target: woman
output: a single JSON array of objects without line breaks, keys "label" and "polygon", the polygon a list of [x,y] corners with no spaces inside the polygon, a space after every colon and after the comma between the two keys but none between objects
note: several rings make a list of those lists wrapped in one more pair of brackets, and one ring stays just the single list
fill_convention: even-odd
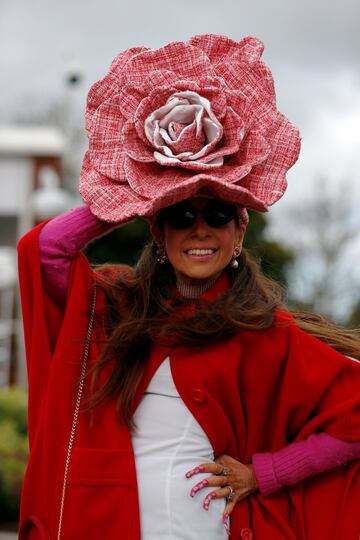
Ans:
[{"label": "woman", "polygon": [[[86,121],[91,143],[83,164],[80,189],[88,207],[73,211],[33,230],[20,242],[20,272],[29,376],[29,431],[31,451],[23,493],[20,538],[140,538],[212,539],[229,538],[357,538],[359,527],[355,501],[359,494],[358,463],[352,461],[344,469],[336,466],[359,457],[359,364],[337,353],[359,356],[358,342],[351,333],[328,327],[315,317],[293,316],[285,310],[276,285],[266,280],[241,248],[248,218],[245,207],[263,211],[284,194],[286,170],[296,161],[300,143],[297,131],[276,109],[271,74],[260,58],[263,45],[253,37],[237,43],[220,36],[205,35],[168,45],[158,50],[130,49],[116,57],[107,76],[90,90]],[[103,225],[95,216],[118,225],[139,214],[151,219],[154,242],[145,249],[135,270],[121,267],[94,273],[79,251],[93,237],[115,225]],[[330,469],[327,473],[299,483],[310,475]],[[326,522],[318,517],[330,511]]]}]

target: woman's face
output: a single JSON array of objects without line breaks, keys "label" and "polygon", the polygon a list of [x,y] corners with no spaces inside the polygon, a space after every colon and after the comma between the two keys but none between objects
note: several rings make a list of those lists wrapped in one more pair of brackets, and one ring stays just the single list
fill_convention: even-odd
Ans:
[{"label": "woman's face", "polygon": [[[201,214],[197,213],[195,223],[187,229],[176,229],[165,221],[163,229],[163,240],[166,253],[169,261],[173,267],[178,281],[187,284],[195,284],[219,275],[232,259],[235,247],[241,248],[246,226],[239,225],[235,219],[217,229],[208,225]],[[205,208],[211,200],[206,198],[192,198],[188,200],[194,209],[201,210]]]}]

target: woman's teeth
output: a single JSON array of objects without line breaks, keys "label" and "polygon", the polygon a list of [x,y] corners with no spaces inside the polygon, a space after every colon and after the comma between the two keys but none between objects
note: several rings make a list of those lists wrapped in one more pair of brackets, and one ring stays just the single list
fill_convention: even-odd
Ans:
[{"label": "woman's teeth", "polygon": [[186,252],[189,255],[194,255],[201,256],[213,254],[216,251],[213,249],[191,249]]}]

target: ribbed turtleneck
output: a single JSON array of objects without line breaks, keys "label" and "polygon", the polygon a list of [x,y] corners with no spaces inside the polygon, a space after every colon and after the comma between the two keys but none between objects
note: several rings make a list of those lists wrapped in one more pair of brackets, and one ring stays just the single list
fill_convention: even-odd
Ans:
[{"label": "ribbed turtleneck", "polygon": [[220,275],[216,275],[216,276],[209,279],[210,280],[205,281],[200,284],[186,284],[179,282],[177,282],[176,286],[181,295],[187,298],[198,298],[206,291],[211,288],[216,281]]}]

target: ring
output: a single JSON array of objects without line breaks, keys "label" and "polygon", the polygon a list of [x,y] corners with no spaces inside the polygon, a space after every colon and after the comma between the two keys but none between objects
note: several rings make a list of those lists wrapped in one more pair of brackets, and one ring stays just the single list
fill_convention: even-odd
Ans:
[{"label": "ring", "polygon": [[227,495],[227,500],[231,501],[235,496],[235,492],[231,485],[227,486],[229,489],[230,490],[228,496]]},{"label": "ring", "polygon": [[224,467],[221,472],[220,474],[223,476],[227,476],[229,472],[227,467]]}]

